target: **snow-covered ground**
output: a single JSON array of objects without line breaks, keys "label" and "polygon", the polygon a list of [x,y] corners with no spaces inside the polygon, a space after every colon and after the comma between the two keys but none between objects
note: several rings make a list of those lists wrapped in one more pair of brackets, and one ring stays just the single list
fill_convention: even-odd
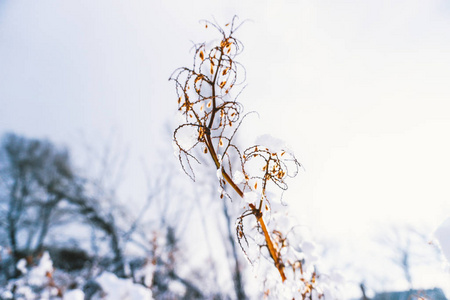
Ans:
[{"label": "snow-covered ground", "polygon": [[[54,276],[55,272],[52,261],[48,252],[44,252],[36,266],[27,266],[26,260],[22,259],[18,262],[17,266],[22,274],[19,278],[10,280],[5,287],[0,287],[0,299],[5,300],[12,299],[23,300],[52,299],[75,300],[85,300],[85,293],[82,288],[88,280],[82,278],[78,278],[81,287],[72,288],[69,286],[64,286],[64,280],[58,280],[58,278],[69,276],[68,274],[58,274],[58,276]],[[128,279],[118,278],[115,274],[105,271],[91,279],[97,284],[91,299],[96,300],[104,299],[113,300],[149,300],[153,299],[152,293],[151,289],[140,284],[133,283],[132,279]]]}]

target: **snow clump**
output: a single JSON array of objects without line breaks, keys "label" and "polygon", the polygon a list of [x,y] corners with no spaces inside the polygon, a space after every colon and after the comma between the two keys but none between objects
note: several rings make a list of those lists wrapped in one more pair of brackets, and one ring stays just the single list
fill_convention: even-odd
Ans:
[{"label": "snow clump", "polygon": [[176,139],[179,146],[186,151],[188,151],[194,147],[198,142],[198,130],[196,126],[191,126],[187,125],[189,126],[184,126],[179,129],[177,133]]},{"label": "snow clump", "polygon": [[84,292],[83,291],[79,289],[74,289],[76,290],[70,290],[64,293],[64,295],[63,300],[84,300],[85,296]]},{"label": "snow clump", "polygon": [[101,285],[102,289],[108,296],[104,299],[113,300],[149,300],[153,299],[151,290],[143,286],[138,284],[134,284],[131,279],[121,279],[112,273],[108,272],[104,272],[95,280]]},{"label": "snow clump", "polygon": [[266,147],[273,153],[278,153],[284,151],[286,151],[288,147],[287,147],[285,142],[282,140],[274,137],[268,134],[265,134],[260,136],[256,138],[255,144],[260,145]]},{"label": "snow clump", "polygon": [[28,283],[31,285],[40,286],[44,285],[48,282],[48,278],[47,275],[52,273],[53,271],[53,265],[52,261],[48,252],[44,252],[44,253],[41,258],[37,267],[31,269],[28,275]]},{"label": "snow clump", "polygon": [[252,191],[253,192],[245,192],[243,197],[244,201],[250,204],[256,204],[256,202],[258,199],[258,195],[257,193]]},{"label": "snow clump", "polygon": [[245,181],[245,176],[241,171],[237,170],[236,170],[233,175],[233,181],[237,184],[244,183]]}]

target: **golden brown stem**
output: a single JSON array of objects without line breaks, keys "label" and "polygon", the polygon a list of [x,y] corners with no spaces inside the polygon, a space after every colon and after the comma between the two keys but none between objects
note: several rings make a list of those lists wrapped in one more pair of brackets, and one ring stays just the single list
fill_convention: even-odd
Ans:
[{"label": "golden brown stem", "polygon": [[273,260],[275,265],[279,272],[283,282],[287,279],[284,273],[284,266],[280,261],[279,253],[275,250],[272,240],[269,234],[264,221],[262,214],[260,214],[256,216],[256,217],[264,233],[265,239],[271,256]]},{"label": "golden brown stem", "polygon": [[[259,223],[264,234],[265,239],[270,255],[273,260],[275,265],[279,272],[283,282],[287,279],[284,272],[284,265],[280,261],[279,253],[275,250],[274,244],[271,238],[261,213],[254,205],[250,204],[251,209],[252,207],[253,214]],[[209,132],[206,135],[206,144],[212,158],[215,163],[217,169],[222,168],[221,172],[224,178],[242,199],[244,196],[242,190],[237,186],[227,172],[221,166],[216,153],[212,144],[212,142]]]},{"label": "golden brown stem", "polygon": [[[224,169],[219,161],[211,139],[210,130],[212,127],[217,109],[216,98],[215,84],[218,77],[218,71],[219,73],[223,54],[223,49],[221,49],[221,53],[218,65],[216,69],[212,83],[212,101],[213,99],[212,111],[210,121],[207,127],[208,129],[205,135],[206,137],[205,143],[214,162],[217,169],[221,168],[221,172],[224,178],[242,199],[244,196],[242,190],[237,186],[229,175]],[[270,255],[273,260],[275,265],[279,272],[283,282],[287,279],[284,272],[284,266],[281,261],[279,254],[276,250],[273,242],[271,238],[262,215],[261,211],[257,209],[254,205],[250,204],[253,214],[259,223],[264,234],[265,239]]]}]

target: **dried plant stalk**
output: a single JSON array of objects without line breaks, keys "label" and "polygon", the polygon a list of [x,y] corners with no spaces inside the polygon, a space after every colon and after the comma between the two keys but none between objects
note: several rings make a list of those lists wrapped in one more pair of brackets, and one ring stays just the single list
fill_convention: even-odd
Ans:
[{"label": "dried plant stalk", "polygon": [[[257,193],[259,200],[248,204],[247,208],[238,219],[238,223],[236,231],[238,240],[246,239],[246,233],[243,227],[242,219],[248,216],[253,215],[260,230],[264,237],[264,245],[268,251],[273,264],[277,269],[283,282],[286,280],[285,269],[287,262],[283,261],[280,251],[285,245],[285,241],[280,232],[274,231],[270,232],[264,218],[269,202],[266,192],[268,184],[274,184],[283,190],[287,190],[286,178],[295,176],[300,165],[294,156],[285,150],[273,151],[261,145],[254,146],[242,151],[233,143],[233,139],[246,116],[243,112],[242,105],[237,101],[240,91],[234,99],[230,94],[233,88],[242,84],[245,80],[245,70],[241,64],[235,60],[236,56],[241,53],[243,46],[241,42],[234,37],[234,33],[243,23],[236,24],[237,19],[235,16],[230,24],[225,25],[224,29],[214,23],[205,21],[205,27],[215,27],[221,35],[221,40],[214,46],[209,48],[204,44],[195,45],[194,62],[192,68],[178,68],[169,78],[175,82],[178,99],[178,108],[183,117],[184,122],[175,129],[173,137],[174,144],[181,164],[185,173],[195,181],[195,176],[191,163],[191,159],[199,163],[192,150],[201,144],[203,152],[211,157],[217,170],[220,185],[223,189],[227,183],[241,198],[245,198],[247,193]],[[251,162],[261,165],[261,172],[257,174],[248,174],[247,167]],[[243,175],[243,182],[235,182],[231,176],[234,170]],[[239,162],[236,167],[235,161]]]}]

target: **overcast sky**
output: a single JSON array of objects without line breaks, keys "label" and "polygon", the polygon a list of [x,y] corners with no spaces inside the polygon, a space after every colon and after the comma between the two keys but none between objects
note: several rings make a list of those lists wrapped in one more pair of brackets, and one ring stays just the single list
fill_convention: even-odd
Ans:
[{"label": "overcast sky", "polygon": [[[167,79],[176,67],[191,65],[191,42],[201,42],[214,38],[214,32],[203,29],[198,20],[215,18],[224,25],[234,15],[251,20],[236,34],[246,46],[240,60],[247,69],[247,87],[239,99],[247,110],[257,110],[260,115],[248,136],[269,133],[285,140],[295,152],[306,170],[293,182],[287,195],[302,223],[317,226],[316,230],[325,236],[347,239],[362,238],[373,233],[373,228],[387,224],[411,222],[432,229],[450,214],[450,3],[444,0],[404,1],[161,1],[42,1],[0,1],[0,132],[12,131],[32,137],[45,137],[71,146],[82,134],[105,141],[112,130],[119,133],[124,143],[129,145],[134,159],[144,158],[148,164],[158,163],[160,151],[171,149],[166,127],[172,125],[176,109],[176,98],[173,86]],[[248,145],[255,141],[249,137]]]}]

